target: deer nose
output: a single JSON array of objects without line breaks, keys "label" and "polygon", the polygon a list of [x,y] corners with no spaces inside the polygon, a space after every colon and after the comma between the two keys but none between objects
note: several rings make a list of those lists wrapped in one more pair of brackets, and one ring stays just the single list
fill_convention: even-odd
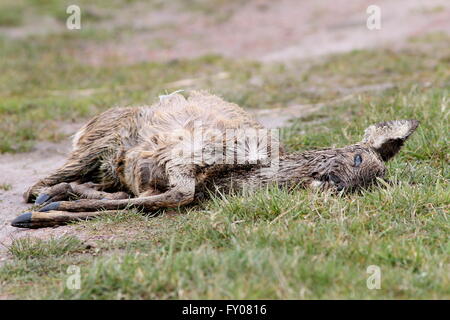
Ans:
[{"label": "deer nose", "polygon": [[332,172],[328,174],[328,176],[329,180],[333,182],[337,189],[339,191],[343,190],[345,186],[343,181],[337,176]]}]

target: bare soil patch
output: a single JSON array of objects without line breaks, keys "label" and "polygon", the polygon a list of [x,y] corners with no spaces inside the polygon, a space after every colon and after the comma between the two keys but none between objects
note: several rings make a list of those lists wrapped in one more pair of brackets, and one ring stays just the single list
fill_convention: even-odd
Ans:
[{"label": "bare soil patch", "polygon": [[[63,164],[67,157],[70,147],[69,139],[59,143],[41,142],[37,143],[32,152],[13,154],[6,154],[0,155],[0,170],[2,173],[1,183],[8,186],[7,190],[0,189],[0,262],[6,258],[5,251],[14,239],[31,236],[41,238],[58,237],[71,233],[73,227],[67,226],[56,228],[47,228],[36,230],[14,228],[10,226],[10,222],[21,212],[25,212],[29,209],[31,205],[24,202],[22,195],[30,186]],[[72,124],[67,127],[74,128]]]},{"label": "bare soil patch", "polygon": [[[265,1],[245,1],[233,10],[228,19],[223,21],[211,16],[165,9],[160,11],[148,10],[125,12],[115,18],[116,24],[127,25],[136,30],[133,34],[101,46],[87,45],[81,59],[93,64],[100,64],[110,61],[126,63],[132,63],[144,61],[165,61],[174,59],[193,58],[208,54],[218,54],[229,57],[255,59],[263,61],[283,61],[308,58],[360,49],[379,47],[401,48],[408,44],[408,39],[434,32],[450,32],[450,2],[443,0],[398,0],[394,1],[382,0],[374,2],[370,0],[355,1],[341,0],[334,1],[312,0],[301,1],[295,0]],[[368,30],[366,26],[367,15],[366,8],[373,3],[381,7],[381,30]]]}]

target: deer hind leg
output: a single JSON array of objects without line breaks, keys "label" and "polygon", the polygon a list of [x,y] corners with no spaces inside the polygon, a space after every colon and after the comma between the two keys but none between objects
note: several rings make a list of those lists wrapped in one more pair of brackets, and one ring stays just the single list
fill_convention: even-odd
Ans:
[{"label": "deer hind leg", "polygon": [[92,159],[83,156],[75,153],[69,159],[64,165],[48,176],[40,180],[27,190],[24,194],[24,198],[25,202],[31,202],[46,188],[65,182],[73,182],[79,180],[87,173],[92,170]]},{"label": "deer hind leg", "polygon": [[116,192],[108,192],[102,191],[102,185],[93,183],[90,182],[82,184],[73,183],[71,184],[73,192],[78,198],[83,199],[101,199],[112,200],[127,199],[129,198],[129,194],[125,192],[120,191]]},{"label": "deer hind leg", "polygon": [[11,224],[12,226],[20,228],[31,228],[31,229],[64,225],[70,222],[77,221],[87,220],[103,215],[113,215],[119,212],[116,210],[103,211],[87,212],[79,212],[75,213],[73,212],[59,211],[53,210],[45,212],[34,211],[23,214],[15,219]]},{"label": "deer hind leg", "polygon": [[39,181],[28,190],[24,195],[25,202],[31,202],[40,194],[42,189],[64,182],[68,183],[77,181],[81,181],[85,178],[97,174],[93,171],[99,170],[101,163],[101,159],[106,155],[110,158],[118,157],[122,151],[120,149],[122,136],[117,132],[128,132],[130,127],[134,123],[135,115],[139,112],[137,108],[113,108],[95,117],[84,126],[77,132],[73,141],[74,148],[65,164],[50,175]]},{"label": "deer hind leg", "polygon": [[52,201],[52,202],[56,201],[72,199],[108,199],[113,200],[122,199],[126,199],[130,196],[125,192],[117,192],[111,193],[98,190],[102,188],[101,184],[96,184],[91,182],[80,184],[76,182],[67,183],[63,182],[50,187],[47,187],[41,190],[41,192],[36,199],[35,204],[40,205]]}]

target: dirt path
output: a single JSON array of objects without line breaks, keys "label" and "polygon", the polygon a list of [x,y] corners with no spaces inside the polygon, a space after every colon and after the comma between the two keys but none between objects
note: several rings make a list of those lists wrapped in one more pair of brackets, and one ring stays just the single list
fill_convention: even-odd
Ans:
[{"label": "dirt path", "polygon": [[[425,35],[431,32],[450,32],[450,2],[446,0],[334,0],[280,0],[276,1],[259,0],[245,2],[233,6],[233,14],[223,21],[218,21],[215,15],[209,16],[169,10],[159,12],[144,10],[144,14],[132,10],[116,18],[116,23],[151,31],[136,32],[133,36],[101,46],[87,46],[83,60],[93,64],[102,64],[110,58],[117,62],[131,63],[146,61],[192,58],[213,53],[234,58],[246,58],[264,61],[283,61],[308,58],[360,49],[380,47],[399,48],[405,46],[410,38]],[[381,29],[371,31],[366,28],[367,8],[374,3],[381,8]]]},{"label": "dirt path", "polygon": [[[347,52],[356,49],[380,47],[399,48],[407,44],[408,39],[434,32],[450,32],[450,2],[446,0],[301,0],[264,0],[242,1],[233,0],[218,7],[212,12],[207,13],[169,2],[160,8],[155,9],[151,4],[142,2],[131,3],[121,10],[113,11],[103,8],[109,17],[95,24],[95,30],[113,31],[128,29],[134,31],[121,36],[119,32],[115,40],[98,43],[83,43],[82,54],[76,51],[75,56],[90,64],[121,63],[192,58],[213,53],[235,58],[246,58],[264,61],[282,61],[315,57],[332,53]],[[22,38],[27,36],[67,32],[65,25],[56,21],[50,17],[40,19],[39,28],[34,25],[34,20],[30,19],[25,25],[13,28],[0,28],[0,35],[17,38]],[[365,26],[368,15],[366,11],[369,5],[378,5],[381,10],[381,29],[371,31]]]},{"label": "dirt path", "polygon": [[[10,221],[19,214],[31,206],[23,202],[22,194],[25,190],[39,179],[58,167],[64,163],[69,145],[66,141],[58,144],[43,142],[36,145],[34,151],[20,154],[8,154],[0,156],[0,166],[2,174],[1,183],[8,186],[7,190],[0,189],[0,243],[4,245],[0,247],[0,251],[4,250],[6,246],[10,244],[12,239],[21,237],[27,235],[33,235],[41,233],[36,230],[17,229],[10,226]],[[57,232],[62,233],[63,229]]]}]

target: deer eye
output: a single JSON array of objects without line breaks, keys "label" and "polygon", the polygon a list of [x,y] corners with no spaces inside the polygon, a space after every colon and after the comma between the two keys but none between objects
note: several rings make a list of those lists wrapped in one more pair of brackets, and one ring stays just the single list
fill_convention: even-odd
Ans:
[{"label": "deer eye", "polygon": [[356,154],[358,155],[355,155],[354,160],[354,164],[356,167],[360,166],[363,160],[362,159],[361,155],[360,154]]}]

